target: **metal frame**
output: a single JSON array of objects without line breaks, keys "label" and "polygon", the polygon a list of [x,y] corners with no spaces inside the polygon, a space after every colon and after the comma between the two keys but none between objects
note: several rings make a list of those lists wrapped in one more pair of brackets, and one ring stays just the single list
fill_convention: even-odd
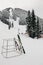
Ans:
[{"label": "metal frame", "polygon": [[[14,43],[13,45],[9,45],[9,42],[14,40],[13,39],[3,39],[2,52],[1,53],[3,55],[3,57],[5,57],[5,58],[11,58],[12,57],[20,56],[22,54],[16,50]],[[12,52],[18,53],[16,55],[14,54],[14,56],[12,55],[12,56],[8,56],[8,53],[12,53]],[[4,44],[6,40],[6,46]],[[11,47],[11,50],[10,47]],[[12,48],[12,47],[14,47]],[[13,50],[12,50],[13,49]]]}]

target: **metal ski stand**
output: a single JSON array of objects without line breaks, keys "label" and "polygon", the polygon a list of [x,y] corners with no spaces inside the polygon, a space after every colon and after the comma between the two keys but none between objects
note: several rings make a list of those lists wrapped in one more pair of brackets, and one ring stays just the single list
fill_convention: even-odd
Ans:
[{"label": "metal ski stand", "polygon": [[2,53],[3,57],[7,58],[16,57],[21,55],[20,51],[18,51],[18,45],[16,40],[16,43],[14,39],[3,39],[3,43],[1,55]]}]

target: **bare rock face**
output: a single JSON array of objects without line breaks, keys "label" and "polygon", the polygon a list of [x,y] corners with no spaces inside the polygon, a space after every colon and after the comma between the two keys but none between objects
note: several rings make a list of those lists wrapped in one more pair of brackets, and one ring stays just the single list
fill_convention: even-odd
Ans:
[{"label": "bare rock face", "polygon": [[17,16],[20,17],[20,20],[19,24],[21,25],[25,25],[26,23],[27,11],[24,10],[19,8],[15,8],[13,11],[13,12],[16,16],[17,18]]}]

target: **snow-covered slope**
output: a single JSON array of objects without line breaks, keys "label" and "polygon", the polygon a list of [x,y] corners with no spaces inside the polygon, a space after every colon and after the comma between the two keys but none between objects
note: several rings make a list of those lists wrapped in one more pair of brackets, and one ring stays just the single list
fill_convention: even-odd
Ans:
[{"label": "snow-covered slope", "polygon": [[[9,58],[8,59],[4,58],[0,53],[0,65],[43,65],[43,38],[36,40],[38,39],[33,39],[29,37],[27,36],[29,35],[20,34],[21,40],[26,53],[26,54],[21,55],[21,56]],[[1,54],[1,50],[3,42],[2,39],[6,38],[6,39],[10,38],[14,38],[16,33],[17,33],[17,30],[13,29],[15,28],[11,28],[10,30],[8,30],[8,26],[1,22],[0,23],[0,52]],[[22,27],[21,26],[21,28],[22,28]],[[25,29],[25,28],[24,27],[24,29]]]}]

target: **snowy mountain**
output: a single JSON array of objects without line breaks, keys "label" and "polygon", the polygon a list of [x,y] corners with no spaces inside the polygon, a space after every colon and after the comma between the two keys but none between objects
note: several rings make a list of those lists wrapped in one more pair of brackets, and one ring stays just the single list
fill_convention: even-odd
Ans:
[{"label": "snowy mountain", "polygon": [[[13,39],[14,37],[17,38],[17,34],[18,34],[18,28],[20,28],[19,32],[22,33],[23,32],[24,33],[26,29],[25,25],[23,26],[18,24],[18,17],[16,21],[14,21],[15,23],[14,23],[14,27],[9,30],[8,30],[8,26],[0,21],[0,65],[14,65],[15,64],[15,65],[43,65],[43,38],[40,38],[40,39],[33,39],[29,37],[27,34],[20,34],[20,38],[21,38],[22,44],[25,50],[26,54],[21,54],[22,55],[16,56],[16,57],[5,58],[5,57],[3,57],[3,55],[1,53],[2,52],[2,46],[3,46],[3,39],[9,39],[10,38],[10,39]],[[17,17],[18,15],[16,15]],[[13,42],[11,44],[13,44]],[[7,43],[5,43],[6,45]],[[15,54],[14,52],[13,54]],[[18,26],[17,26],[18,25]],[[24,31],[24,32],[23,31]],[[10,44],[10,43],[9,43]],[[9,53],[8,53],[9,54]],[[12,53],[11,54],[12,54]]]},{"label": "snowy mountain", "polygon": [[[14,8],[14,9],[10,7],[8,8],[7,8],[3,10],[2,9],[2,13],[0,10],[0,18],[2,18],[2,15],[6,18],[8,19],[9,17],[9,10],[12,9],[13,11],[13,18],[15,21],[17,17],[20,17],[20,21],[19,24],[25,25],[26,23],[27,11],[24,10],[19,8]],[[41,27],[43,23],[43,18],[42,20],[39,16],[39,20]],[[37,18],[37,15],[36,16]]]}]

